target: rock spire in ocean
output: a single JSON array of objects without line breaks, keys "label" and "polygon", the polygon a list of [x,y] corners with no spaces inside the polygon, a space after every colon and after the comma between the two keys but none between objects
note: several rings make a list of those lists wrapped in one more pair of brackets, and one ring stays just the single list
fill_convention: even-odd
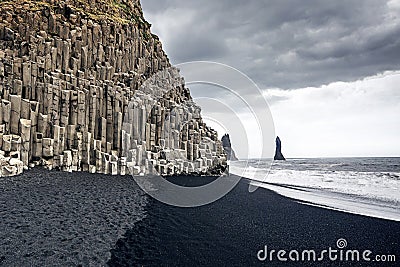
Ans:
[{"label": "rock spire in ocean", "polygon": [[278,135],[276,138],[276,148],[275,153],[274,160],[286,160],[281,151],[282,146],[281,145],[281,141]]}]

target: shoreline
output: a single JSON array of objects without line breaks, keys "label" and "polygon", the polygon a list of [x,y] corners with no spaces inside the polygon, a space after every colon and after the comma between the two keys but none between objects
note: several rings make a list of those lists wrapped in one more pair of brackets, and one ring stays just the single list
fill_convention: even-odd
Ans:
[{"label": "shoreline", "polygon": [[340,192],[328,192],[316,189],[290,185],[286,185],[264,182],[259,182],[255,180],[248,179],[251,184],[260,188],[270,190],[278,194],[301,204],[324,208],[325,209],[339,211],[346,213],[364,216],[374,218],[378,218],[393,221],[400,222],[400,218],[398,212],[398,204],[397,206],[393,203],[376,200],[361,196],[342,193]]},{"label": "shoreline", "polygon": [[[0,179],[0,196],[1,222],[0,265],[30,266],[35,265],[98,265],[121,266],[200,265],[205,266],[226,265],[235,266],[280,265],[279,262],[259,262],[256,253],[266,245],[271,249],[323,249],[330,246],[334,248],[338,239],[346,238],[349,249],[369,250],[382,254],[396,254],[400,249],[400,223],[396,222],[305,205],[267,189],[261,188],[252,193],[248,193],[248,180],[242,179],[232,191],[214,203],[195,208],[180,208],[166,205],[151,198],[139,189],[131,177],[96,174],[49,171],[38,168],[15,177]],[[199,186],[199,177],[178,176],[168,178],[185,186]],[[323,262],[323,266],[337,266],[338,262]],[[298,262],[286,262],[287,266],[299,266]],[[302,262],[299,264],[314,266],[314,262]],[[208,183],[216,177],[204,177]]]},{"label": "shoreline", "polygon": [[[111,260],[107,262],[111,266],[143,265],[148,266],[167,265],[188,266],[216,266],[256,266],[266,264],[278,267],[283,262],[262,262],[257,259],[257,252],[266,245],[272,249],[316,249],[335,248],[337,240],[342,238],[346,239],[349,249],[371,250],[376,254],[396,254],[400,249],[400,223],[398,222],[358,215],[301,204],[292,199],[280,195],[270,190],[261,188],[253,193],[248,193],[248,182],[241,180],[237,186],[228,194],[221,199],[208,205],[196,208],[180,208],[169,206],[152,199],[146,207],[148,216],[125,234],[124,238],[120,239],[113,250]],[[323,261],[319,266],[348,266],[349,262]],[[316,262],[285,262],[284,265],[293,266],[315,266]],[[373,262],[350,262],[361,266],[371,265]],[[387,266],[395,266],[395,263],[386,262]],[[400,255],[396,255],[398,262]]]}]

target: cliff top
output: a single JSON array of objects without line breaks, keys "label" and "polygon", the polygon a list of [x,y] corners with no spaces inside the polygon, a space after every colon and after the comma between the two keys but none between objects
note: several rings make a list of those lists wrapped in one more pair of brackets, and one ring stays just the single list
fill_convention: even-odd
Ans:
[{"label": "cliff top", "polygon": [[[66,14],[71,15],[77,12],[83,14],[89,18],[96,21],[107,20],[114,21],[122,24],[133,23],[141,24],[144,29],[149,29],[151,25],[143,19],[143,15],[139,0],[63,0],[59,1],[53,0],[14,0],[10,1],[0,1],[0,9],[2,12],[9,11],[12,15],[16,10],[25,11],[45,11],[50,9],[54,14]],[[69,19],[68,17],[64,19]]]}]

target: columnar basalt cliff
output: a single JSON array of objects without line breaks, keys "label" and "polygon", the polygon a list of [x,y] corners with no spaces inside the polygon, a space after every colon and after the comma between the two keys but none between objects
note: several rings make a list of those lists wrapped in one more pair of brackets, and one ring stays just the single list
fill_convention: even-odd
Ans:
[{"label": "columnar basalt cliff", "polygon": [[0,176],[14,175],[22,172],[24,168],[42,165],[50,169],[55,168],[67,171],[85,171],[110,174],[127,174],[129,170],[136,174],[158,173],[165,175],[190,173],[201,174],[220,174],[226,166],[226,157],[216,132],[205,125],[202,121],[199,108],[193,101],[178,70],[171,66],[158,38],[150,32],[150,24],[144,20],[139,0],[60,1],[48,0],[37,1],[17,0],[0,3],[0,161]]}]

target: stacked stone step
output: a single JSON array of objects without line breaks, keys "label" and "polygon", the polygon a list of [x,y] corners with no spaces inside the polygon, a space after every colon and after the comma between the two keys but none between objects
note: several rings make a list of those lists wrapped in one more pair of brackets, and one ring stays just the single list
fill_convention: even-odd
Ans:
[{"label": "stacked stone step", "polygon": [[156,173],[163,175],[174,175],[191,173],[202,174],[209,174],[212,169],[218,166],[226,166],[226,158],[216,132],[205,125],[201,118],[200,109],[192,100],[183,80],[179,74],[179,70],[171,67],[159,72],[147,80],[138,90],[128,106],[127,114],[124,118],[123,137],[123,154],[127,155],[127,164],[134,174],[141,174]]},{"label": "stacked stone step", "polygon": [[[149,27],[136,21],[122,22],[104,18],[95,20],[61,1],[57,9],[42,4],[54,2],[46,0],[38,7],[14,5],[10,2],[0,4],[0,109],[0,175],[14,175],[22,172],[23,168],[41,165],[66,171],[85,171],[110,174],[127,174],[129,169],[135,174],[146,174],[158,171],[163,174],[202,172],[224,162],[224,153],[218,149],[220,145],[215,132],[202,123],[199,108],[194,104],[178,70],[171,67],[158,39],[150,34]],[[208,148],[210,152],[201,158],[201,137],[207,137],[212,144]],[[133,13],[141,14],[140,5],[135,1]]]}]

